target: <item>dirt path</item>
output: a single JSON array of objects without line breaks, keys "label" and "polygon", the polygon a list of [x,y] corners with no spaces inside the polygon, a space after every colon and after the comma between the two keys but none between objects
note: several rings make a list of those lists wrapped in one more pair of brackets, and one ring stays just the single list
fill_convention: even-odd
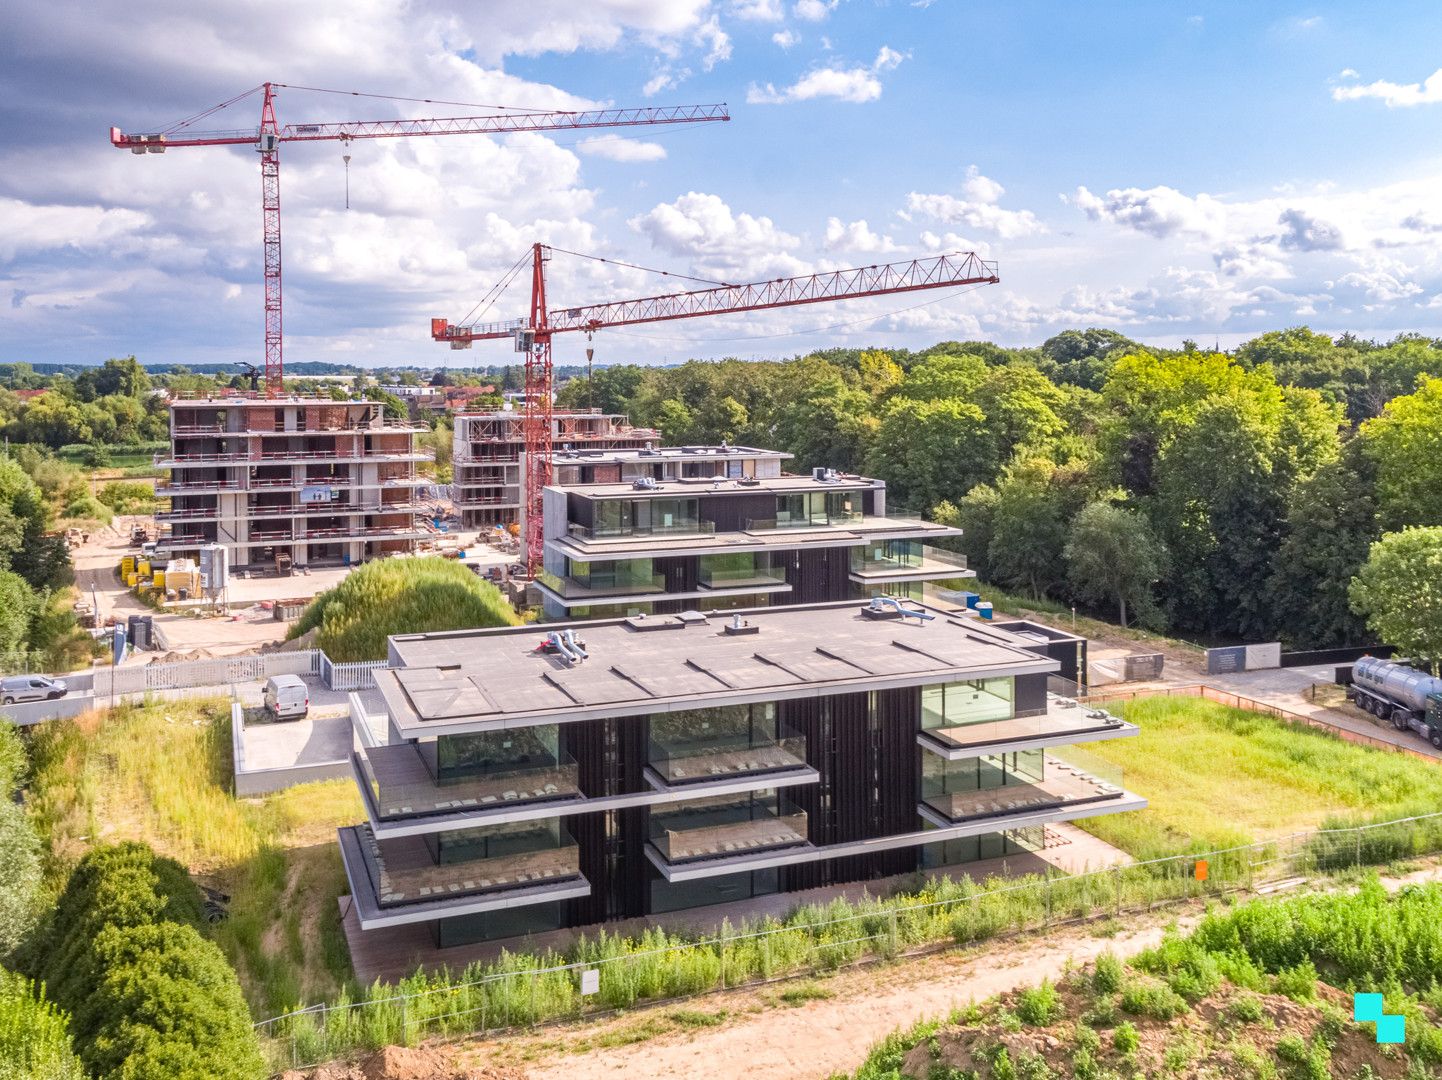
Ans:
[{"label": "dirt path", "polygon": [[[1083,964],[1109,949],[1126,956],[1157,943],[1170,921],[1185,927],[1197,921],[1200,909],[1171,909],[1130,919],[1121,932],[1104,936],[1115,925],[1094,923],[1009,942],[991,942],[977,948],[847,971],[814,983],[780,983],[768,988],[713,995],[686,1004],[689,1016],[700,1010],[727,1014],[719,1024],[678,1030],[664,1018],[677,1010],[662,1007],[603,1022],[552,1029],[532,1035],[463,1043],[454,1048],[458,1066],[500,1065],[531,1080],[609,1080],[629,1074],[655,1080],[679,1080],[745,1074],[776,1080],[815,1080],[855,1069],[876,1043],[897,1028],[1046,978],[1057,979],[1069,964]],[[794,987],[818,987],[832,996],[788,1007],[779,996]],[[660,1014],[648,1021],[664,1033],[645,1037],[649,1013]]]}]

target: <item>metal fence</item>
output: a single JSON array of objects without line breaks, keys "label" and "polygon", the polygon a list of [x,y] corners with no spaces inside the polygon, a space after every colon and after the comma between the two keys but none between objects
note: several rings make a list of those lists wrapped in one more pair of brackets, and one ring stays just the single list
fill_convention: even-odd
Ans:
[{"label": "metal fence", "polygon": [[673,1002],[714,991],[821,973],[877,959],[911,955],[1087,919],[1146,911],[1167,904],[1240,892],[1263,894],[1306,884],[1311,877],[1442,851],[1442,813],[1352,828],[1301,832],[1256,844],[1182,855],[1075,875],[1032,874],[1023,878],[942,879],[917,896],[805,906],[784,921],[768,920],[683,941],[654,929],[640,939],[615,936],[578,940],[565,954],[504,953],[494,963],[412,980],[405,992],[377,984],[362,1000],[315,1005],[256,1023],[275,1068],[307,1067],[353,1051],[436,1036],[478,1036],[524,1025],[577,1019],[647,1003]]}]

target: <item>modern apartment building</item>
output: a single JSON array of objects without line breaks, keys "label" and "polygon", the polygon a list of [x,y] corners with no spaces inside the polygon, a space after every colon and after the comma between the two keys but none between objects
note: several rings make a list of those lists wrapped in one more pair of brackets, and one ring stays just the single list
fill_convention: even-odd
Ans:
[{"label": "modern apartment building", "polygon": [[751,448],[722,446],[672,448],[606,456],[620,465],[620,474],[569,470],[557,457],[556,486],[544,491],[544,572],[537,581],[547,620],[821,602],[882,594],[921,599],[921,582],[972,577],[962,557],[927,542],[961,535],[960,531],[887,506],[884,481],[819,468],[810,475],[784,475],[781,464],[791,455]]},{"label": "modern apartment building", "polygon": [[[526,458],[523,431],[523,410],[508,408],[500,411],[456,414],[454,423],[452,500],[460,514],[463,527],[472,528],[496,525],[523,524]],[[557,463],[566,450],[638,449],[657,442],[661,436],[657,430],[630,426],[626,416],[589,410],[553,412],[552,435]]]},{"label": "modern apartment building", "polygon": [[1040,847],[1048,824],[1141,808],[1146,801],[1125,790],[1118,772],[1088,757],[1076,744],[1135,735],[1136,727],[1048,694],[1048,677],[1084,657],[1085,641],[1059,631],[998,626],[942,607],[876,600],[763,608],[737,614],[646,615],[548,628],[534,626],[392,637],[389,667],[375,673],[388,718],[382,736],[360,715],[353,764],[368,819],[338,835],[361,932],[383,934],[409,924],[425,924],[441,948],[945,867]]},{"label": "modern apartment building", "polygon": [[385,553],[412,551],[426,532],[418,516],[417,489],[431,483],[417,475],[417,464],[430,458],[415,448],[414,437],[425,426],[385,417],[382,405],[371,401],[294,397],[271,398],[241,395],[174,399],[170,406],[170,451],[156,456],[155,465],[171,469],[170,479],[157,485],[157,495],[170,499],[170,508],[155,515],[172,526],[165,546],[171,555],[194,554],[203,543],[227,546],[231,567],[272,568],[287,559],[294,565],[354,564]]}]

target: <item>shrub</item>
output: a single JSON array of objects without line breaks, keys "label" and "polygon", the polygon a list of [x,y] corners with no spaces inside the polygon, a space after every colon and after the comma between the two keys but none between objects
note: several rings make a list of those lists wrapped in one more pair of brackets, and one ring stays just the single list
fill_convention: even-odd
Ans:
[{"label": "shrub", "polygon": [[1113,1031],[1113,1047],[1121,1054],[1128,1055],[1134,1054],[1139,1048],[1140,1044],[1139,1034],[1131,1021],[1124,1021]]},{"label": "shrub", "polygon": [[84,1072],[72,1051],[65,1015],[52,1003],[46,1000],[42,990],[16,974],[0,969],[0,1080],[83,1080]]},{"label": "shrub", "polygon": [[1230,1019],[1243,1023],[1255,1023],[1261,1021],[1265,1014],[1260,998],[1252,993],[1245,993],[1234,999],[1227,1008],[1227,1014]]},{"label": "shrub", "polygon": [[125,514],[145,513],[153,509],[156,501],[153,486],[137,481],[111,481],[102,487],[97,497],[99,502],[108,507],[116,513]]},{"label": "shrub", "polygon": [[1305,960],[1296,965],[1278,972],[1273,981],[1276,992],[1284,995],[1299,1003],[1315,999],[1318,976],[1318,972],[1310,960]]},{"label": "shrub", "polygon": [[340,585],[317,596],[288,634],[293,638],[319,627],[316,644],[337,662],[386,659],[388,635],[514,625],[520,621],[501,593],[462,564],[434,557],[411,557],[369,562],[349,575]]},{"label": "shrub", "polygon": [[1121,997],[1120,1006],[1125,1012],[1162,1021],[1171,1020],[1189,1010],[1186,1001],[1170,987],[1164,984],[1153,984],[1133,983],[1124,990]]},{"label": "shrub", "polygon": [[1018,997],[1015,1011],[1022,1022],[1031,1026],[1047,1026],[1059,1018],[1062,1012],[1062,1002],[1053,984],[1048,980],[1044,980],[1041,985],[1021,991]]},{"label": "shrub", "polygon": [[1097,956],[1092,978],[1093,987],[1099,993],[1108,994],[1120,991],[1125,979],[1124,967],[1120,958],[1110,951]]},{"label": "shrub", "polygon": [[90,1071],[104,1075],[121,1074],[129,1080],[169,1077],[211,1077],[217,1080],[253,1080],[267,1073],[237,978],[218,948],[192,927],[171,923],[126,927],[112,926],[101,933],[94,945],[100,976],[76,1007],[74,1027],[81,1058]]},{"label": "shrub", "polygon": [[87,492],[69,499],[64,506],[62,516],[69,519],[86,520],[107,524],[113,519],[113,510],[105,505]]},{"label": "shrub", "polygon": [[0,921],[0,955],[7,954],[17,947],[35,924],[41,901],[42,878],[41,843],[23,808],[6,794],[0,804]]}]

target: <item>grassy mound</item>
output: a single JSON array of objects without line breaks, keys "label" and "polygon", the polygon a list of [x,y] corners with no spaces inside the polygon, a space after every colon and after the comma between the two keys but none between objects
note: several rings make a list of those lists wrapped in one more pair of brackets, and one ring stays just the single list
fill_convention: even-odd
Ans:
[{"label": "grassy mound", "polygon": [[1149,799],[1149,807],[1139,812],[1090,819],[1078,825],[1143,860],[1189,850],[1213,850],[1314,828],[1326,821],[1390,820],[1416,813],[1433,813],[1442,803],[1442,770],[1422,759],[1348,743],[1323,731],[1289,724],[1263,714],[1227,707],[1201,699],[1156,697],[1111,707],[1141,728],[1138,737],[1088,744],[1087,752],[1123,768],[1125,787]]},{"label": "grassy mound", "polygon": [[[1435,983],[1442,887],[1430,884],[1390,896],[1374,880],[1353,894],[1312,894],[1284,900],[1262,900],[1208,916],[1190,937],[1172,935],[1125,966],[1112,954],[1054,984],[1028,988],[892,1035],[878,1045],[855,1075],[855,1080],[1039,1080],[1068,1077],[1090,1080],[1141,1076],[1293,1078],[1434,1077],[1442,1067],[1442,1029],[1436,1025],[1442,996]],[[1353,991],[1384,993],[1386,1013],[1406,1015],[1406,1043],[1378,1045],[1373,1026],[1351,1020]]]},{"label": "grassy mound", "polygon": [[340,585],[317,596],[288,634],[293,638],[319,627],[316,645],[336,662],[386,659],[388,635],[511,625],[520,621],[500,592],[458,562],[429,557],[389,559],[367,563],[348,576]]}]

